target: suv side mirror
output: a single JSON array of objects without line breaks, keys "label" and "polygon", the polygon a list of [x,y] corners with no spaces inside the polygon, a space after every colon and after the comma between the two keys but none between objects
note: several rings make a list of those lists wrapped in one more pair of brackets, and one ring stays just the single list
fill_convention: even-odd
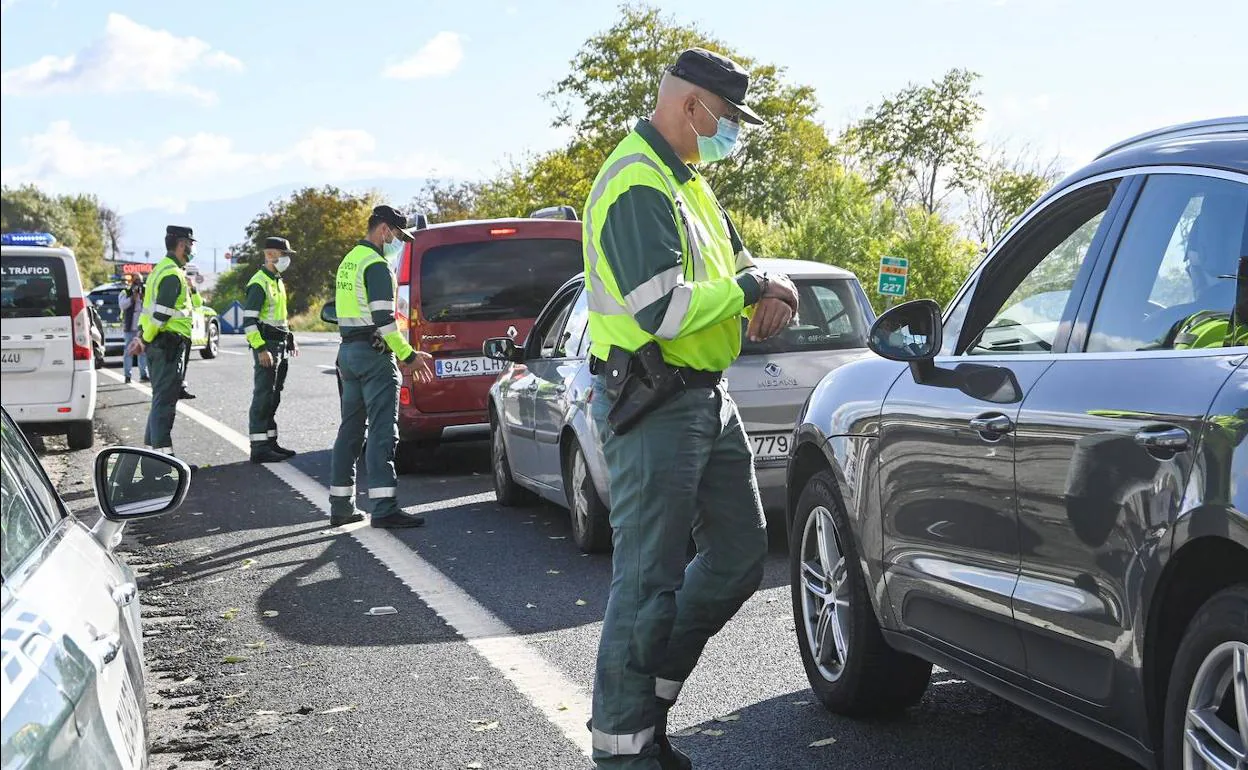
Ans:
[{"label": "suv side mirror", "polygon": [[121,522],[158,515],[175,509],[183,502],[189,490],[190,470],[186,463],[175,457],[152,450],[121,446],[105,449],[96,456],[94,467],[96,496],[103,516],[110,522]]},{"label": "suv side mirror", "polygon": [[871,328],[868,345],[872,351],[887,359],[908,362],[930,361],[939,351],[942,345],[943,324],[940,306],[932,300],[923,299],[904,303],[888,310],[878,318]]},{"label": "suv side mirror", "polygon": [[336,302],[332,301],[325,304],[322,308],[320,314],[320,318],[322,322],[329,324],[337,325]]},{"label": "suv side mirror", "polygon": [[495,360],[511,363],[518,363],[523,361],[523,353],[509,337],[499,337],[486,339],[482,347],[482,352],[485,357]]}]

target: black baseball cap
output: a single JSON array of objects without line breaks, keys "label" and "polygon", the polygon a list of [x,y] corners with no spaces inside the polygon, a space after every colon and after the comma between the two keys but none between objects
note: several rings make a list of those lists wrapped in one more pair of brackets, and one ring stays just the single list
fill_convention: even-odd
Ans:
[{"label": "black baseball cap", "polygon": [[267,250],[271,249],[278,250],[286,254],[297,254],[291,247],[289,242],[286,238],[278,237],[266,237],[263,248]]},{"label": "black baseball cap", "polygon": [[764,122],[745,102],[749,84],[749,73],[731,59],[702,48],[690,48],[681,53],[676,62],[667,69],[670,74],[701,87],[719,96],[738,109],[746,122],[759,125]]},{"label": "black baseball cap", "polygon": [[407,216],[393,207],[386,205],[381,205],[373,208],[372,217],[394,228],[402,240],[409,241],[413,240],[412,231],[415,227],[409,226]]},{"label": "black baseball cap", "polygon": [[166,235],[182,239],[186,239],[194,242],[193,231],[190,227],[175,225],[169,225],[166,229]]}]

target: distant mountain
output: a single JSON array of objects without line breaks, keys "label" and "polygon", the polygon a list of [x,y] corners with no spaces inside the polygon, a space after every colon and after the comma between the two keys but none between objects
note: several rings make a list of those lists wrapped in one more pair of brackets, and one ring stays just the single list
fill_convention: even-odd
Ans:
[{"label": "distant mountain", "polygon": [[[163,239],[166,226],[170,224],[188,225],[194,229],[197,241],[197,264],[205,272],[225,271],[228,267],[223,254],[233,246],[245,240],[245,227],[272,202],[310,185],[291,183],[270,188],[236,198],[189,202],[183,211],[175,212],[159,207],[140,209],[123,215],[123,251],[134,253],[126,258],[135,261],[154,261],[164,254]],[[338,183],[334,185],[349,192],[361,192],[372,189],[378,190],[397,207],[408,204],[425,184],[426,179],[374,179]],[[217,261],[215,269],[213,265],[214,249]]]}]

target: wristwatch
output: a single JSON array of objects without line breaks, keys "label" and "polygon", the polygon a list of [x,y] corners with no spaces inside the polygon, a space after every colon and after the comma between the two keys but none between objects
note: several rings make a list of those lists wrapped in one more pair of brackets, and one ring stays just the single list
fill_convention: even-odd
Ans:
[{"label": "wristwatch", "polygon": [[766,295],[770,282],[770,277],[765,273],[759,272],[754,274],[758,282],[760,291],[759,296],[759,301]]}]

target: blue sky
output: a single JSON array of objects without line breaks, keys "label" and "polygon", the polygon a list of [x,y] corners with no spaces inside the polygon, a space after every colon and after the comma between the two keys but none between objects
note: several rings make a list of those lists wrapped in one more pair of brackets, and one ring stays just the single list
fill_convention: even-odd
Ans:
[{"label": "blue sky", "polygon": [[[609,26],[618,13],[616,2],[525,0],[370,0],[366,3],[214,0],[193,2],[102,0],[3,0],[0,162],[4,184],[35,182],[57,192],[92,191],[121,211],[238,196],[283,184],[488,174],[509,157],[557,146],[566,138],[549,126],[555,110],[539,96],[567,71],[568,62],[588,36]],[[665,0],[662,7],[681,21],[697,22],[747,55],[787,67],[789,79],[815,86],[827,127],[841,128],[886,94],[959,65],[979,71],[988,116],[980,137],[1076,165],[1117,139],[1161,125],[1207,116],[1248,113],[1248,0],[951,0],[799,1]]]}]

